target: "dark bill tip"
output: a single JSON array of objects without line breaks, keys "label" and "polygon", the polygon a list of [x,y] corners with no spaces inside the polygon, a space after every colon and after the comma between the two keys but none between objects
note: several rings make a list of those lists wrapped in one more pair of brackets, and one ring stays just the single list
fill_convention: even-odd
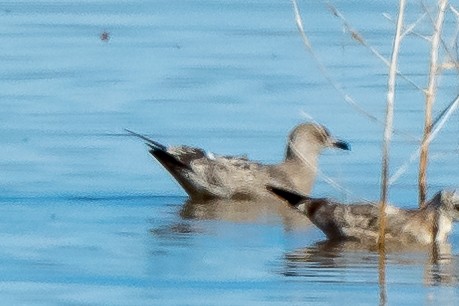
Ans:
[{"label": "dark bill tip", "polygon": [[344,150],[351,150],[351,147],[349,143],[345,141],[339,140],[338,140],[333,144],[334,146],[334,147]]}]

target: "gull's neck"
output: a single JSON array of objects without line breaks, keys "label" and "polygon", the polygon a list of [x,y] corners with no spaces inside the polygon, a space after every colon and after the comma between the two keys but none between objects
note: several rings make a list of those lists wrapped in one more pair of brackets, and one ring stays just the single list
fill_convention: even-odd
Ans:
[{"label": "gull's neck", "polygon": [[317,168],[319,152],[309,151],[302,153],[298,151],[293,149],[289,146],[287,149],[286,155],[284,160],[279,166],[282,171],[286,173],[297,191],[306,194],[310,194],[317,172]]}]

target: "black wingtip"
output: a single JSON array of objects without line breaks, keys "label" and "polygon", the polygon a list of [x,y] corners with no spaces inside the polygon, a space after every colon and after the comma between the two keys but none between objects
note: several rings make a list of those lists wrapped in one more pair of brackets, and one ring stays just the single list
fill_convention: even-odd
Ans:
[{"label": "black wingtip", "polygon": [[171,169],[172,168],[181,168],[189,170],[192,170],[190,166],[182,162],[174,156],[164,150],[160,150],[156,149],[152,148],[154,149],[149,150],[149,153],[163,164],[167,168]]},{"label": "black wingtip", "polygon": [[130,130],[125,128],[124,130],[130,134],[139,138],[145,141],[147,145],[148,145],[153,149],[158,149],[164,151],[168,150],[167,149],[167,147],[147,137],[143,135]]},{"label": "black wingtip", "polygon": [[299,194],[292,191],[290,191],[280,188],[272,186],[267,186],[266,188],[271,192],[278,196],[279,197],[287,201],[290,205],[295,206],[297,205],[304,200],[308,199],[308,197]]}]

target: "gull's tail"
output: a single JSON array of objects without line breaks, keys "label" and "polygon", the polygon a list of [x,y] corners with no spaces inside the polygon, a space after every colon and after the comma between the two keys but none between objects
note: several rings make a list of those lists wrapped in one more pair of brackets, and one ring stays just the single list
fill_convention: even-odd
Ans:
[{"label": "gull's tail", "polygon": [[148,146],[152,149],[155,150],[167,151],[167,148],[163,145],[145,136],[127,129],[124,129],[124,130],[132,135],[137,137],[145,141]]},{"label": "gull's tail", "polygon": [[190,170],[189,166],[181,161],[175,156],[169,152],[168,153],[167,147],[158,142],[151,139],[141,134],[132,131],[127,129],[123,129],[132,135],[144,140],[146,144],[150,147],[149,153],[157,159],[175,178],[177,174],[176,171],[180,168],[184,168]]}]

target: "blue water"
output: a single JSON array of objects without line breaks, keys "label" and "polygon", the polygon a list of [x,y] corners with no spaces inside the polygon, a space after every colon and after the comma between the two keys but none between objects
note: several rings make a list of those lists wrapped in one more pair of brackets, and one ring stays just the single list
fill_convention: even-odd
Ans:
[{"label": "blue water", "polygon": [[[396,251],[388,254],[385,281],[379,282],[378,258],[375,252],[350,246],[322,246],[323,235],[292,211],[268,211],[259,203],[250,207],[235,204],[206,207],[186,204],[185,194],[159,165],[151,160],[143,143],[124,134],[123,127],[142,132],[164,143],[196,145],[221,154],[243,154],[264,162],[275,162],[283,157],[286,133],[308,115],[327,126],[333,134],[352,143],[352,153],[328,151],[321,157],[321,170],[351,193],[346,194],[319,178],[312,194],[346,200],[379,198],[382,127],[355,111],[322,75],[311,55],[305,50],[295,25],[290,1],[92,1],[0,1],[0,239],[0,304],[8,305],[188,305],[375,304],[385,300],[388,304],[456,305],[459,301],[458,274],[459,230],[452,230],[450,255],[435,263],[427,250]],[[387,67],[351,38],[322,2],[300,1],[304,23],[314,48],[336,82],[365,109],[383,120],[385,107]],[[390,160],[393,173],[416,148],[422,129],[423,95],[403,80],[399,80],[394,127],[406,134],[394,136]],[[346,1],[333,1],[357,30],[387,58],[391,52],[393,25],[381,15],[386,12],[394,18],[397,8],[390,3],[374,2],[351,4]],[[454,114],[433,144],[429,170],[429,195],[445,187],[459,187],[459,115]],[[422,87],[426,87],[428,44],[414,36],[407,36],[400,57],[400,69]],[[391,189],[390,199],[400,207],[417,207],[417,167],[414,163]],[[435,115],[458,94],[457,77],[452,71],[441,78]],[[407,21],[414,22],[419,15],[419,6],[408,5]],[[452,33],[455,20],[449,16],[444,25]],[[105,31],[109,40],[100,40]],[[418,30],[428,34],[425,25]]]}]

